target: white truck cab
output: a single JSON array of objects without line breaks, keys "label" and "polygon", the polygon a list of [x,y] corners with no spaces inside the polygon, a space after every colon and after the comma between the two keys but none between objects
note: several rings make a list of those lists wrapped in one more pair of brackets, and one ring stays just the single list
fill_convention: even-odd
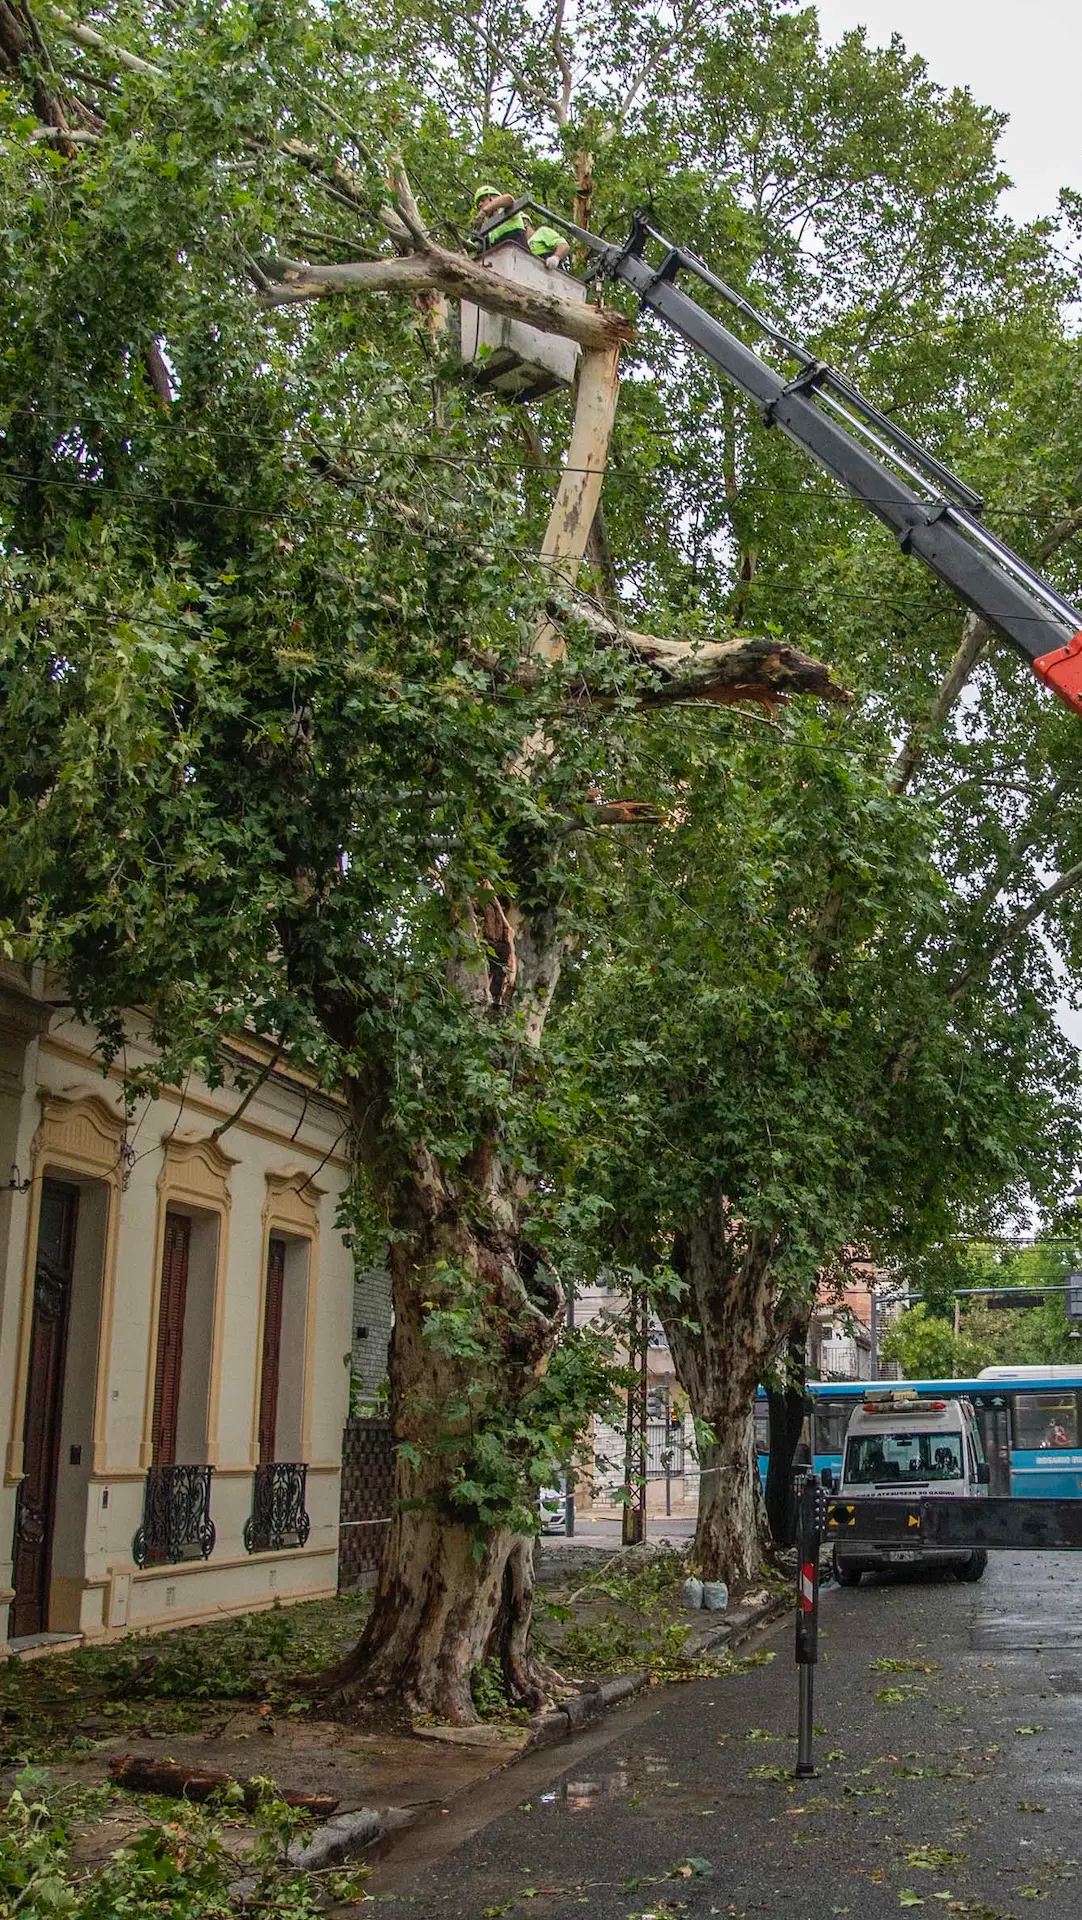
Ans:
[{"label": "white truck cab", "polygon": [[[922,1496],[969,1498],[987,1496],[989,1477],[973,1407],[967,1399],[923,1399],[914,1389],[870,1389],[852,1414],[846,1434],[840,1483],[836,1491],[840,1498],[910,1499]],[[959,1580],[979,1581],[987,1566],[986,1551],[905,1544],[900,1531],[897,1543],[863,1540],[834,1548],[834,1573],[841,1586],[857,1586],[864,1572],[907,1564],[952,1567]]]}]

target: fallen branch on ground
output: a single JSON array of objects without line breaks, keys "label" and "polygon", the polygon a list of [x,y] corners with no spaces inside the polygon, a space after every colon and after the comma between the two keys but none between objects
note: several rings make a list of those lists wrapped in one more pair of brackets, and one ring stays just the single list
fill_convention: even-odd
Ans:
[{"label": "fallen branch on ground", "polygon": [[[246,1809],[254,1810],[265,1790],[256,1780],[240,1781],[226,1773],[144,1756],[119,1756],[110,1763],[110,1777],[114,1785],[133,1791],[154,1793],[199,1804],[239,1786]],[[323,1819],[329,1816],[339,1804],[338,1797],[279,1789],[278,1796],[286,1805]]]}]

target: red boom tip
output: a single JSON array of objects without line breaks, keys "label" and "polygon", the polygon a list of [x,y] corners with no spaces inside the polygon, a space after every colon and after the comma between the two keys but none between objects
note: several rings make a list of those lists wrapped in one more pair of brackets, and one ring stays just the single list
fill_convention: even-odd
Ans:
[{"label": "red boom tip", "polygon": [[1082,714],[1082,632],[1078,632],[1068,644],[1036,659],[1033,663],[1036,676],[1075,711]]}]

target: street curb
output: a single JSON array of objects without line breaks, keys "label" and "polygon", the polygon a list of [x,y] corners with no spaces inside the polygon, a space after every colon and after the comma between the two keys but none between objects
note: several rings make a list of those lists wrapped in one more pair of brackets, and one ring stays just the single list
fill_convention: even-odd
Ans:
[{"label": "street curb", "polygon": [[287,1847],[287,1864],[296,1870],[315,1871],[359,1854],[385,1835],[387,1828],[384,1815],[376,1809],[364,1807],[333,1817],[323,1823],[305,1842],[295,1840]]},{"label": "street curb", "polygon": [[[397,1836],[422,1818],[422,1809],[378,1809],[363,1807],[331,1817],[304,1841],[294,1841],[288,1849],[287,1862],[294,1870],[314,1871],[365,1853],[379,1842]],[[582,1681],[579,1691],[555,1707],[532,1717],[530,1739],[506,1764],[512,1766],[531,1753],[570,1738],[652,1684],[650,1671]],[[775,1591],[755,1606],[731,1608],[696,1646],[696,1654],[739,1647],[761,1629],[792,1609],[792,1597]],[[233,1890],[242,1905],[250,1888],[242,1880]]]},{"label": "street curb", "polygon": [[579,1692],[557,1706],[533,1717],[531,1721],[531,1736],[521,1753],[527,1754],[566,1738],[600,1717],[612,1707],[629,1698],[649,1685],[651,1677],[648,1671],[584,1682]]},{"label": "street curb", "polygon": [[[645,1672],[582,1682],[579,1692],[557,1706],[533,1717],[531,1721],[531,1736],[518,1758],[569,1737],[600,1717],[611,1708],[632,1697],[651,1683],[651,1673]],[[756,1606],[731,1609],[719,1622],[716,1630],[706,1635],[695,1647],[696,1654],[701,1655],[722,1649],[734,1649],[742,1645],[754,1634],[791,1610],[794,1602],[789,1594],[773,1592]]]},{"label": "street curb", "polygon": [[747,1608],[736,1607],[730,1610],[715,1632],[706,1636],[697,1644],[696,1652],[703,1654],[726,1648],[731,1650],[740,1647],[754,1634],[791,1610],[794,1604],[792,1596],[786,1593],[771,1592],[758,1606]]}]

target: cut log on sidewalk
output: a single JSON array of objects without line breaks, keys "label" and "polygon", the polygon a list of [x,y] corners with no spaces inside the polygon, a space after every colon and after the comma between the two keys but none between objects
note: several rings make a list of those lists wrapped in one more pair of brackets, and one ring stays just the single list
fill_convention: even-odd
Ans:
[{"label": "cut log on sidewalk", "polygon": [[[245,1807],[251,1812],[266,1789],[256,1781],[241,1781],[226,1773],[146,1756],[119,1756],[109,1765],[112,1783],[129,1790],[185,1799],[198,1804],[239,1786]],[[327,1818],[339,1804],[337,1797],[277,1788],[277,1797],[290,1807],[308,1812],[318,1818]]]}]

